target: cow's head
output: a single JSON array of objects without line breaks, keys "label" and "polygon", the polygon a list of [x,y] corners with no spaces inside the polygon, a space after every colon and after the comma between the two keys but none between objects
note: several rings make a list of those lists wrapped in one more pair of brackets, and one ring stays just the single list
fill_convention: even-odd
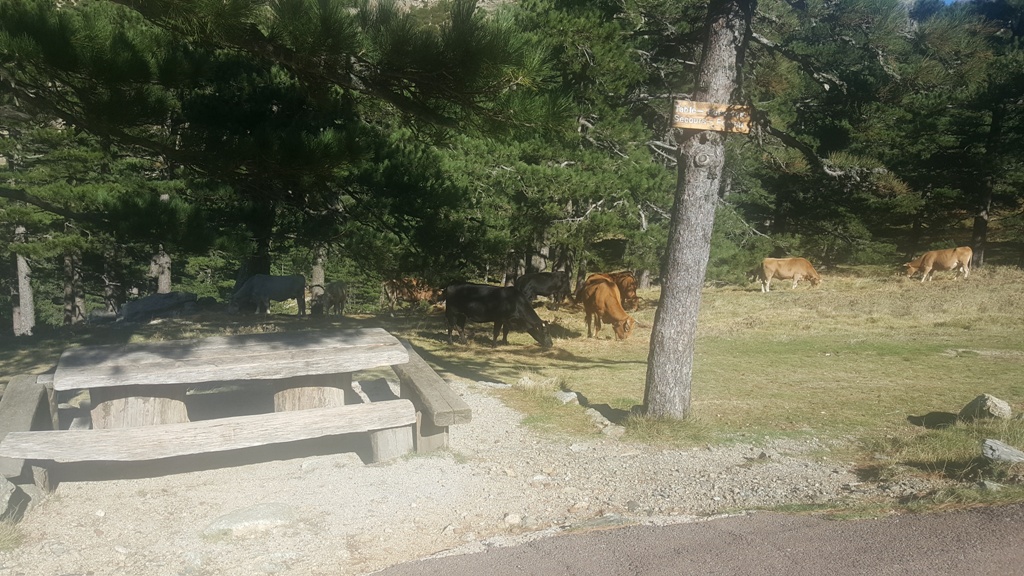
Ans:
[{"label": "cow's head", "polygon": [[907,278],[914,276],[918,272],[919,268],[914,262],[909,262],[902,265],[907,269]]},{"label": "cow's head", "polygon": [[615,334],[617,340],[626,340],[631,334],[635,325],[635,319],[627,315],[626,319],[620,322],[614,323],[613,327]]},{"label": "cow's head", "polygon": [[819,286],[822,282],[821,277],[817,275],[813,275],[809,277],[810,283],[812,287],[815,287]]},{"label": "cow's head", "polygon": [[542,321],[538,323],[532,322],[528,322],[526,327],[529,334],[544,348],[550,348],[554,345],[548,331],[546,322]]}]

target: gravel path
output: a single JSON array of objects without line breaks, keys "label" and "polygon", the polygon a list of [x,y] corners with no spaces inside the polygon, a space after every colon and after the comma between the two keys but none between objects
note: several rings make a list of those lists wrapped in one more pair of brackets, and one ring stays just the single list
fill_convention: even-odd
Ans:
[{"label": "gravel path", "polygon": [[771,441],[761,446],[742,445],[686,450],[667,450],[623,443],[611,437],[562,439],[539,436],[520,425],[521,415],[504,406],[484,384],[456,381],[451,383],[473,409],[473,423],[452,428],[451,451],[365,466],[354,453],[305,457],[136,479],[62,483],[54,494],[30,510],[20,525],[26,540],[16,551],[0,552],[0,576],[128,575],[165,576],[340,575],[369,573],[407,560],[440,553],[470,552],[566,531],[623,524],[668,524],[719,513],[789,503],[821,503],[878,494],[893,496],[912,487],[862,485],[844,462],[820,462],[827,447],[816,441]]}]

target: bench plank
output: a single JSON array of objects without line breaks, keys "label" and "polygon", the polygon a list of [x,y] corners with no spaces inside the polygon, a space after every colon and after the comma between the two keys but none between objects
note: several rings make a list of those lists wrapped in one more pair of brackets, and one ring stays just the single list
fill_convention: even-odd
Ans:
[{"label": "bench plank", "polygon": [[65,350],[58,363],[53,382],[54,390],[65,390],[128,385],[191,384],[222,381],[279,379],[307,375],[344,373],[408,362],[408,352],[395,337],[379,327],[331,332],[303,332],[221,336],[194,340],[139,343],[123,345],[78,347]]},{"label": "bench plank", "polygon": [[414,392],[418,404],[417,408],[430,417],[432,425],[440,427],[445,427],[457,424],[463,424],[471,422],[472,412],[470,406],[416,353],[409,342],[403,340],[402,343],[408,351],[408,362],[392,367],[400,381],[404,397],[410,392]]},{"label": "bench plank", "polygon": [[100,461],[141,461],[236,449],[309,439],[332,435],[375,431],[415,425],[415,410],[410,400],[395,400],[335,407],[224,418],[197,422],[99,430],[70,430],[23,432],[11,432],[0,443],[0,457],[67,462]]}]

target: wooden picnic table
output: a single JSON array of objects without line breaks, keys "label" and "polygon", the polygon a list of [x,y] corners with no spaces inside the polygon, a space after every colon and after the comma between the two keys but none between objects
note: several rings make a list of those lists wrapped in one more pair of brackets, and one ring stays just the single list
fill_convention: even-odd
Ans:
[{"label": "wooden picnic table", "polygon": [[[28,404],[49,401],[51,414],[55,415],[54,393],[89,390],[92,430],[37,430],[12,430],[0,441],[0,460],[21,458],[32,462],[137,461],[213,452],[359,432],[370,433],[371,462],[400,456],[415,448],[424,451],[447,447],[449,425],[470,421],[470,409],[410,346],[381,328],[362,329],[220,336],[186,341],[167,341],[68,348],[61,356],[52,377],[18,377],[10,382],[25,391],[11,396],[26,399],[24,408],[8,407],[7,412],[39,411]],[[274,412],[190,421],[185,397],[198,386],[207,389],[228,388],[254,394],[272,390]],[[391,367],[400,379],[400,398],[350,404],[353,371]],[[40,387],[50,387],[51,394],[39,394]],[[0,398],[0,418],[6,411]]]}]

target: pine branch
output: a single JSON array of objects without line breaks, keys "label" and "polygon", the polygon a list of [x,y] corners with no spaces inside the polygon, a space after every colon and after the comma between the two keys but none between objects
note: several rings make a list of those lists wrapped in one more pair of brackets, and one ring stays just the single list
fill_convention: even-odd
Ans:
[{"label": "pine branch", "polygon": [[837,77],[829,73],[817,70],[815,64],[810,59],[798,54],[752,30],[750,34],[751,39],[766,48],[771,52],[778,54],[792,61],[800,66],[827,91],[834,85],[837,87],[845,94],[847,93],[847,84]]},{"label": "pine branch", "polygon": [[75,220],[99,224],[108,224],[109,222],[98,213],[78,212],[68,210],[33,195],[22,189],[11,188],[4,186],[0,186],[0,198],[4,198],[25,203],[41,209],[45,211],[70,220]]},{"label": "pine branch", "polygon": [[[309,59],[269,37],[254,24],[250,24],[218,32],[214,35],[191,35],[187,25],[176,18],[174,4],[147,0],[110,0],[139,13],[156,26],[177,34],[187,35],[214,47],[218,44],[277,63],[299,78],[309,81],[325,82],[385,101],[403,112],[444,127],[456,127],[457,120],[436,110],[417,96],[431,93],[477,113],[486,112],[472,94],[438,81],[439,75],[431,74],[417,78],[413,73],[388,74],[372,62],[358,55],[338,55],[333,64],[320,58]],[[507,89],[511,86],[493,86],[490,91]]]}]

